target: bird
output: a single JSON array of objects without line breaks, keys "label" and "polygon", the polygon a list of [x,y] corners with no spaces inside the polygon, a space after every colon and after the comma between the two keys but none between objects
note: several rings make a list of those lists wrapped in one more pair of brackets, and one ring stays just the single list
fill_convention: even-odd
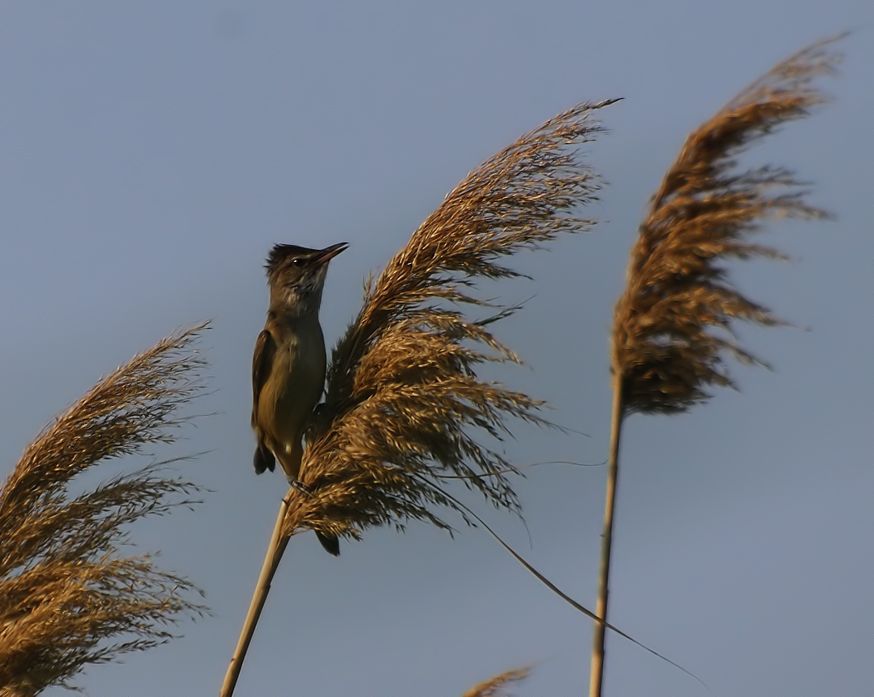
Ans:
[{"label": "bird", "polygon": [[[312,415],[323,393],[326,371],[326,354],[324,338],[319,319],[319,312],[329,261],[349,247],[345,242],[318,249],[288,244],[275,244],[269,253],[265,266],[269,290],[269,303],[265,325],[256,341],[252,364],[253,398],[251,424],[257,442],[253,462],[256,474],[274,470],[276,459],[280,464],[291,486],[305,492],[306,488],[298,479],[303,451],[302,438]],[[339,541],[337,537],[317,533],[318,539],[327,552],[335,556],[339,555]]]}]

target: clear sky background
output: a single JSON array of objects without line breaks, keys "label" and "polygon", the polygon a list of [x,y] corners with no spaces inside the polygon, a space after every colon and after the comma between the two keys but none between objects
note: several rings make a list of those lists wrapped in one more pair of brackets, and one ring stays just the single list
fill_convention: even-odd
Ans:
[{"label": "clear sky background", "polygon": [[[171,453],[213,451],[182,469],[212,491],[201,508],[137,526],[135,540],[205,588],[215,617],[181,626],[184,638],[116,665],[94,667],[79,682],[93,696],[216,695],[252,590],[284,482],[278,475],[255,478],[251,466],[249,358],[267,306],[262,258],[278,240],[316,246],[346,240],[352,247],[332,263],[321,317],[331,343],[359,306],[362,277],[382,265],[465,172],[524,131],[578,100],[626,97],[602,115],[611,132],[583,155],[610,183],[600,204],[587,211],[602,220],[592,233],[515,260],[536,281],[503,284],[495,289],[508,302],[535,297],[497,333],[528,360],[528,367],[501,369],[494,376],[552,402],[554,420],[589,434],[564,436],[520,427],[508,453],[518,463],[567,458],[594,464],[605,459],[609,420],[608,331],[628,252],[648,197],[689,131],[770,65],[814,39],[850,28],[843,73],[827,85],[835,103],[803,122],[792,124],[752,156],[795,167],[816,185],[813,201],[838,213],[836,223],[779,223],[766,237],[794,256],[791,264],[750,263],[733,276],[744,290],[798,324],[799,330],[742,329],[742,339],[777,370],[737,369],[741,392],[725,392],[687,416],[630,418],[625,433],[612,596],[612,621],[704,677],[711,691],[620,638],[608,641],[608,696],[870,695],[874,681],[872,395],[874,257],[871,125],[874,121],[874,7],[869,0],[798,1],[532,2],[7,2],[0,3],[0,424],[0,470],[7,471],[41,426],[113,367],[177,327],[212,317],[215,326],[202,343],[210,361],[210,393],[197,408],[218,413],[201,421]],[[519,695],[580,695],[587,681],[591,624],[554,598],[478,529],[451,538],[414,524],[404,536],[378,529],[331,559],[309,534],[292,540],[239,682],[238,695],[334,695],[447,697],[504,668],[532,662],[536,670]],[[562,587],[593,605],[605,469],[545,465],[519,484],[534,547],[519,522],[488,510],[488,519]]]}]

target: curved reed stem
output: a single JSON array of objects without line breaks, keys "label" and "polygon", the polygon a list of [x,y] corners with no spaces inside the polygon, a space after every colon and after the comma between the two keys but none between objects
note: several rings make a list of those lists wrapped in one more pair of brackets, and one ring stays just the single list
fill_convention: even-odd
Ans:
[{"label": "curved reed stem", "polygon": [[590,697],[600,697],[603,687],[604,662],[612,543],[615,504],[618,481],[619,451],[623,413],[622,376],[617,373],[613,378],[613,392],[610,444],[608,464],[608,474],[606,483],[604,517],[599,575],[598,594],[595,613],[602,621],[594,623],[589,693]]},{"label": "curved reed stem", "polygon": [[283,526],[288,508],[291,488],[280,504],[275,524],[262,566],[239,638],[224,678],[219,697],[229,697],[233,694],[252,638],[268,595],[272,581],[288,543],[289,538],[282,535]]}]

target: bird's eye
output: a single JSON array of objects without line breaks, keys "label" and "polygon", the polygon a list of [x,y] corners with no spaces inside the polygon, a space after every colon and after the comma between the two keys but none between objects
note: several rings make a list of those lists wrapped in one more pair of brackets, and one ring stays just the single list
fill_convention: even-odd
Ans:
[{"label": "bird's eye", "polygon": [[301,257],[296,257],[292,259],[292,264],[296,266],[302,266],[305,262],[305,260]]}]

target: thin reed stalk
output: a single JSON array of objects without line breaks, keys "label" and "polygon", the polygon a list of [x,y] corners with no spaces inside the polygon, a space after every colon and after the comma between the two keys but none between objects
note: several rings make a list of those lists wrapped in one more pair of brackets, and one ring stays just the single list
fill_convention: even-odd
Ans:
[{"label": "thin reed stalk", "polygon": [[[738,319],[772,327],[783,323],[768,308],[745,297],[730,284],[723,260],[761,257],[779,259],[786,257],[775,248],[747,241],[765,219],[779,217],[822,219],[828,214],[805,201],[807,187],[787,168],[768,166],[739,171],[736,160],[741,151],[789,121],[801,118],[827,99],[813,83],[816,77],[833,73],[841,56],[834,51],[834,38],[812,44],[775,66],[690,134],[653,197],[631,253],[626,286],[616,305],[611,342],[613,385],[612,423],[597,612],[602,619],[607,618],[609,578],[622,421],[629,413],[680,413],[710,398],[710,386],[736,386],[724,365],[729,358],[760,365],[767,365],[737,343],[731,329]],[[600,623],[594,630],[589,696],[600,697],[603,691],[605,633]]]},{"label": "thin reed stalk", "polygon": [[618,482],[619,449],[623,417],[621,380],[619,376],[614,375],[611,421],[611,429],[608,460],[608,469],[605,492],[604,514],[598,584],[598,593],[595,610],[595,615],[602,621],[594,623],[592,656],[590,674],[590,695],[600,694],[603,688],[604,665],[606,649],[606,632],[608,616],[609,584],[615,507]]},{"label": "thin reed stalk", "polygon": [[229,697],[233,693],[252,638],[271,587],[272,581],[290,539],[282,534],[288,507],[289,493],[281,501],[271,537],[267,548],[261,570],[239,638],[224,678],[220,691],[220,697]]}]

